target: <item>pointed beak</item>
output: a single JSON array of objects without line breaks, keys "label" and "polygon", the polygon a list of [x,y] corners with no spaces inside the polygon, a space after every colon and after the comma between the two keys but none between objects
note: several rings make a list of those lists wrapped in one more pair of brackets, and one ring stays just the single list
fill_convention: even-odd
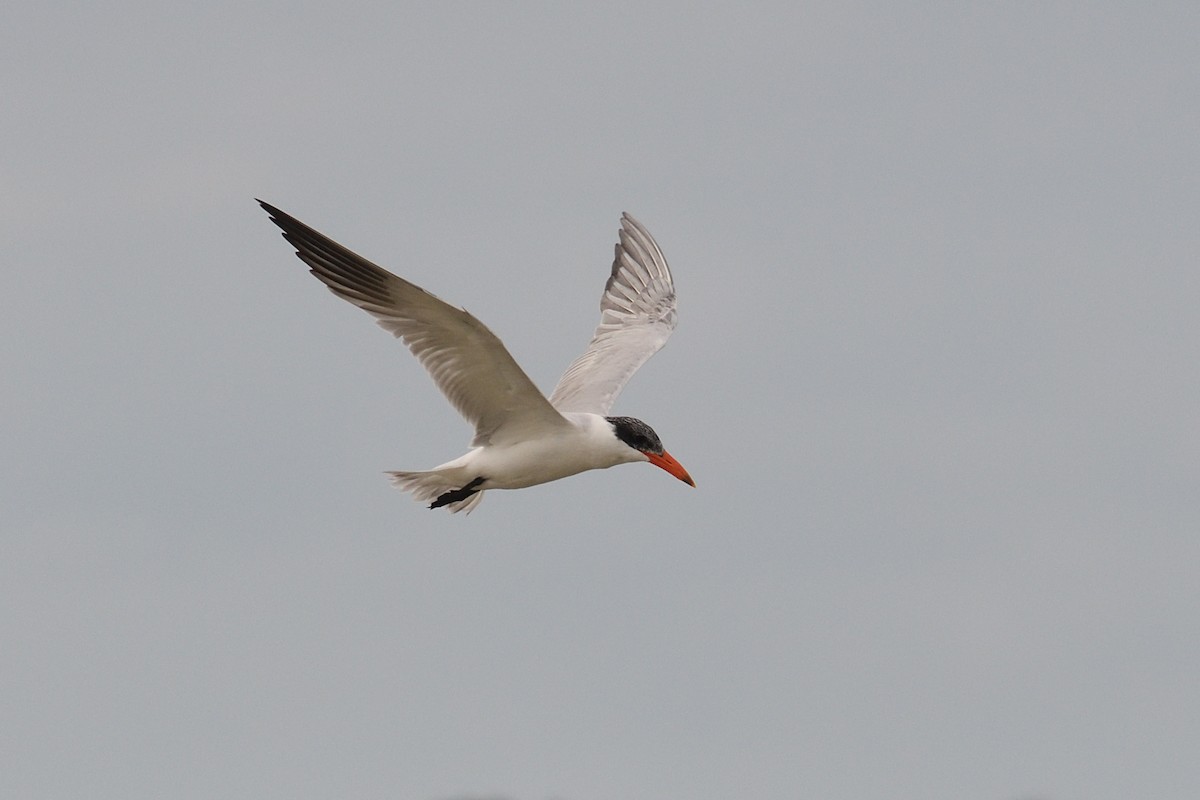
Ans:
[{"label": "pointed beak", "polygon": [[675,477],[693,487],[695,487],[695,483],[686,470],[668,453],[664,450],[662,455],[643,451],[651,463],[659,467]]}]

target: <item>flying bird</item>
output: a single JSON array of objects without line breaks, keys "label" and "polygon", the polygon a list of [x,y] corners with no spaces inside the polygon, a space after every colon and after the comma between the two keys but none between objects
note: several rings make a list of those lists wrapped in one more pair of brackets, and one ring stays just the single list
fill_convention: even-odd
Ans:
[{"label": "flying bird", "polygon": [[654,429],[637,418],[608,415],[615,400],[634,372],[664,345],[677,324],[676,301],[671,273],[663,254],[645,227],[628,214],[623,214],[612,269],[601,299],[601,320],[586,350],[568,367],[549,398],[544,396],[511,356],[499,338],[471,314],[372,263],[261,199],[260,204],[311,272],[335,294],[372,315],[379,325],[402,341],[431,375],[439,389],[475,430],[471,449],[462,456],[427,471],[389,471],[392,483],[432,509],[444,507],[454,513],[474,510],[489,489],[518,489],[624,463],[649,462],[691,486],[696,485],[686,470],[666,451]]}]

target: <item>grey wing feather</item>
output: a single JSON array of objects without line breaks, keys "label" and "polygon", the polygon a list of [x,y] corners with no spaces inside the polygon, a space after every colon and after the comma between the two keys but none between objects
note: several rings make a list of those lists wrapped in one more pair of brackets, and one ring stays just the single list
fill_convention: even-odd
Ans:
[{"label": "grey wing feather", "polygon": [[664,345],[677,324],[676,301],[672,277],[665,258],[649,232],[629,214],[623,214],[611,273],[601,300],[601,320],[587,349],[569,366],[550,397],[550,403],[561,412],[581,411],[607,415],[620,392],[637,369]]},{"label": "grey wing feather", "polygon": [[390,273],[267,203],[259,201],[314,275],[336,294],[374,316],[380,326],[402,340],[428,371],[443,394],[475,428],[474,446],[520,440],[529,434],[570,425],[545,398],[504,347],[503,343],[482,323],[466,311],[450,305],[417,286]]}]

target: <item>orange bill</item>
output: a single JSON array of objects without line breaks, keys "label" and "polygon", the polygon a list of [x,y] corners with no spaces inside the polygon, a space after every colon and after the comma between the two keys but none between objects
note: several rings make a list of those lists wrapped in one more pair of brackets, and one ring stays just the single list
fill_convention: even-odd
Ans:
[{"label": "orange bill", "polygon": [[695,488],[695,483],[683,466],[664,450],[661,454],[657,454],[650,452],[644,452],[652,464],[659,467],[675,477]]}]

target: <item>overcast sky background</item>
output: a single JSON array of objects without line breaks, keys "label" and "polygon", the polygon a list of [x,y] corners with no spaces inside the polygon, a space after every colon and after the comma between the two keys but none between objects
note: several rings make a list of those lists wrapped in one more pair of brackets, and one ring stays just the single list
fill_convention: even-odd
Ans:
[{"label": "overcast sky background", "polygon": [[[806,7],[217,3],[15,4],[0,31],[0,221],[7,262],[0,328],[0,796],[18,798],[500,798],[582,800],[742,797],[1097,800],[1200,797],[1200,425],[1200,68],[1200,12],[1194,4],[810,5]],[[624,466],[518,492],[491,492],[471,517],[429,512],[389,486],[383,470],[426,468],[463,453],[471,433],[404,348],[307,274],[253,199],[259,196],[484,320],[547,391],[593,332],[621,211],[633,213],[655,234],[675,273],[682,320],[671,343],[635,377],[615,409],[647,420],[697,481],[695,491],[648,465]]]}]

